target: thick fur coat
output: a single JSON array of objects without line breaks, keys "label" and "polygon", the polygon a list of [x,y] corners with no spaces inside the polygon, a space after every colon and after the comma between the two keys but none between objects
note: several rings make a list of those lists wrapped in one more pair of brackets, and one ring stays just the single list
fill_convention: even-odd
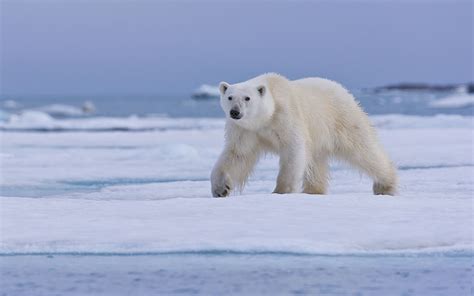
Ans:
[{"label": "thick fur coat", "polygon": [[351,94],[338,83],[323,78],[308,78],[291,81],[280,75],[270,72],[244,82],[231,85],[225,82],[220,83],[221,105],[227,117],[226,128],[225,147],[211,174],[212,194],[216,197],[226,197],[236,188],[242,189],[259,158],[268,152],[277,154],[280,158],[280,168],[274,193],[286,193],[303,192],[311,194],[323,194],[327,192],[329,173],[329,159],[333,157],[345,161],[364,172],[374,180],[373,189],[374,194],[396,194],[397,178],[396,169],[383,149],[371,124],[368,117]]}]

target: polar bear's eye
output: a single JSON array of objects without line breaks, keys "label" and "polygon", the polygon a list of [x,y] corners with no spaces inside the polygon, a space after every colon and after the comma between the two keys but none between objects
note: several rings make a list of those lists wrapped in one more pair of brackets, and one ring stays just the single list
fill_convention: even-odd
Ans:
[{"label": "polar bear's eye", "polygon": [[245,100],[246,101],[250,101],[250,97],[246,97]]},{"label": "polar bear's eye", "polygon": [[232,96],[229,96],[228,99],[230,102],[232,100]]}]

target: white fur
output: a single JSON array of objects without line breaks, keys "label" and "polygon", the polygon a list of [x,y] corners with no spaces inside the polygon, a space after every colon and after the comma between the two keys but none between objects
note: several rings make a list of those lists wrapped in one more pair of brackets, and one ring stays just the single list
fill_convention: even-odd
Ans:
[{"label": "white fur", "polygon": [[[221,97],[221,105],[227,117],[225,147],[211,174],[212,194],[217,197],[227,196],[235,188],[242,189],[260,156],[266,152],[276,153],[280,158],[280,168],[274,193],[284,193],[303,192],[311,194],[323,194],[327,192],[328,178],[328,162],[331,157],[342,159],[369,175],[374,181],[373,194],[395,194],[397,183],[396,169],[382,148],[375,131],[366,115],[351,94],[338,83],[320,78],[308,78],[291,81],[278,74],[268,73],[241,83],[230,85],[224,82],[220,83]],[[229,114],[231,109],[239,109],[243,117],[237,120],[231,118]]]}]

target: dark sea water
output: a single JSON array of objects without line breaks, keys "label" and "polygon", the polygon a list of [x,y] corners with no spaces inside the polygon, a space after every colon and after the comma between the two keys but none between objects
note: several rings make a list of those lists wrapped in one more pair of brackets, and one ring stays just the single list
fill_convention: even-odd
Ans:
[{"label": "dark sea water", "polygon": [[234,254],[185,254],[181,255],[90,256],[68,255],[0,256],[1,295],[29,296],[34,295],[375,295],[454,295],[459,296],[470,295],[474,292],[472,286],[473,266],[472,257],[465,255],[384,256],[317,256]]}]

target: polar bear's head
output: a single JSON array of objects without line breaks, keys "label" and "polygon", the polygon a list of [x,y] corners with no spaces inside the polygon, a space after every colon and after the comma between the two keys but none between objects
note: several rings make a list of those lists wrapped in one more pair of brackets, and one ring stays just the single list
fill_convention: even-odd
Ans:
[{"label": "polar bear's head", "polygon": [[220,103],[228,119],[232,121],[236,124],[247,129],[255,130],[260,128],[272,117],[275,107],[272,96],[265,81],[260,80],[256,81],[249,81],[232,85],[222,81],[219,86],[221,97]]}]

